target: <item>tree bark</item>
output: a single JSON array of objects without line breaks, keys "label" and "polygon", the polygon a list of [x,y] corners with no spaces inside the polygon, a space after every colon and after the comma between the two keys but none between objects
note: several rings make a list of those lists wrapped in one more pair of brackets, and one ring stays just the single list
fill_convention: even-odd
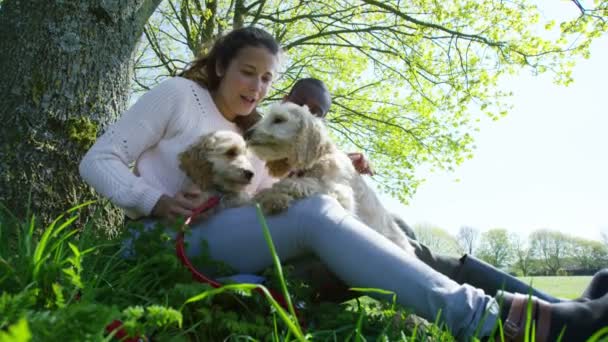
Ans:
[{"label": "tree bark", "polygon": [[[32,213],[46,222],[72,206],[96,197],[78,176],[78,165],[82,156],[102,131],[127,107],[132,71],[132,56],[145,24],[161,0],[138,0],[122,1],[108,0],[68,1],[56,0],[32,1],[4,0],[0,9],[0,134],[0,200],[16,217],[23,218]],[[106,207],[104,215],[110,224],[119,222],[120,216],[117,211]]]}]

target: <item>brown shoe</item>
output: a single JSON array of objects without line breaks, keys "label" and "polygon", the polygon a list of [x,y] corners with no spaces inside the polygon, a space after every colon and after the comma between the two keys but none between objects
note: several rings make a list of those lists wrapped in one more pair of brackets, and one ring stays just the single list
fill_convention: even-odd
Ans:
[{"label": "brown shoe", "polygon": [[534,332],[535,341],[539,342],[548,341],[556,341],[561,335],[562,341],[585,341],[603,328],[608,326],[608,295],[582,302],[574,300],[555,303],[550,303],[533,296],[501,292],[498,297],[499,303],[502,298],[501,316],[505,341],[524,341],[526,333],[526,322],[529,317],[531,323],[528,332],[528,338]]},{"label": "brown shoe", "polygon": [[[551,322],[551,310],[550,303],[535,297],[518,294],[511,294],[503,292],[505,308],[508,304],[510,307],[507,315],[503,322],[503,327],[504,339],[501,338],[500,333],[496,338],[497,341],[524,341],[526,332],[526,323],[528,315],[528,310],[530,310],[530,319],[531,325],[528,331],[528,334],[535,330],[535,337],[534,341],[539,342],[543,342],[548,341],[549,330]],[[535,324],[535,329],[532,328],[532,324]]]}]

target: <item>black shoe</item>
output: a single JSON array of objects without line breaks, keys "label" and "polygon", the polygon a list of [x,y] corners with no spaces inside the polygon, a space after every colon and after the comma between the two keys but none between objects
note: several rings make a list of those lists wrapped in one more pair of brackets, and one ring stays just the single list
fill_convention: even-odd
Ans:
[{"label": "black shoe", "polygon": [[587,300],[591,300],[599,298],[605,295],[608,291],[608,268],[601,270],[594,274],[590,283],[581,296],[580,299]]},{"label": "black shoe", "polygon": [[428,265],[436,271],[441,273],[453,280],[458,271],[460,267],[460,260],[457,258],[445,255],[437,254],[433,253],[430,249],[416,240],[410,238],[409,242],[412,246],[417,257],[419,259],[423,262]]}]

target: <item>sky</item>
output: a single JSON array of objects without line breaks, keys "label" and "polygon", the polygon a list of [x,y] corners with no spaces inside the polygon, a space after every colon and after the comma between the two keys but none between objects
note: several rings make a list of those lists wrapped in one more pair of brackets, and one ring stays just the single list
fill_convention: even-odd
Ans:
[{"label": "sky", "polygon": [[[497,121],[483,120],[476,138],[474,158],[465,162],[453,172],[440,172],[420,174],[426,179],[406,207],[391,199],[385,200],[391,209],[399,212],[409,224],[428,223],[436,225],[454,234],[465,224],[483,231],[493,228],[505,228],[524,236],[536,229],[547,228],[590,239],[600,239],[600,229],[608,229],[608,86],[608,37],[604,36],[593,44],[590,59],[578,61],[573,73],[574,83],[566,87],[553,84],[550,75],[533,76],[525,71],[502,81],[499,86],[514,92],[509,101],[513,106],[508,116]],[[563,1],[547,1],[542,6],[547,16],[561,16],[574,11],[571,3]],[[546,3],[554,3],[552,8],[546,8]]]}]

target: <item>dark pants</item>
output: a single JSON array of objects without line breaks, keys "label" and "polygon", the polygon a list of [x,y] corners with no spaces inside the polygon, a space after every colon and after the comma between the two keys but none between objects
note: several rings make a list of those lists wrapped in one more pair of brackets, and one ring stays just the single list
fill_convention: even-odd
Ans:
[{"label": "dark pants", "polygon": [[[533,288],[519,279],[493,266],[466,254],[460,258],[433,253],[429,248],[415,240],[410,239],[410,243],[414,248],[416,256],[422,261],[440,273],[461,284],[465,283],[481,289],[490,296],[495,296],[500,289],[512,293],[532,294],[549,302],[558,302],[562,300]],[[289,263],[295,268],[294,276],[307,282],[317,290],[315,300],[339,302],[353,298],[358,294],[348,291],[348,287],[321,262],[313,257],[309,257]]]}]

